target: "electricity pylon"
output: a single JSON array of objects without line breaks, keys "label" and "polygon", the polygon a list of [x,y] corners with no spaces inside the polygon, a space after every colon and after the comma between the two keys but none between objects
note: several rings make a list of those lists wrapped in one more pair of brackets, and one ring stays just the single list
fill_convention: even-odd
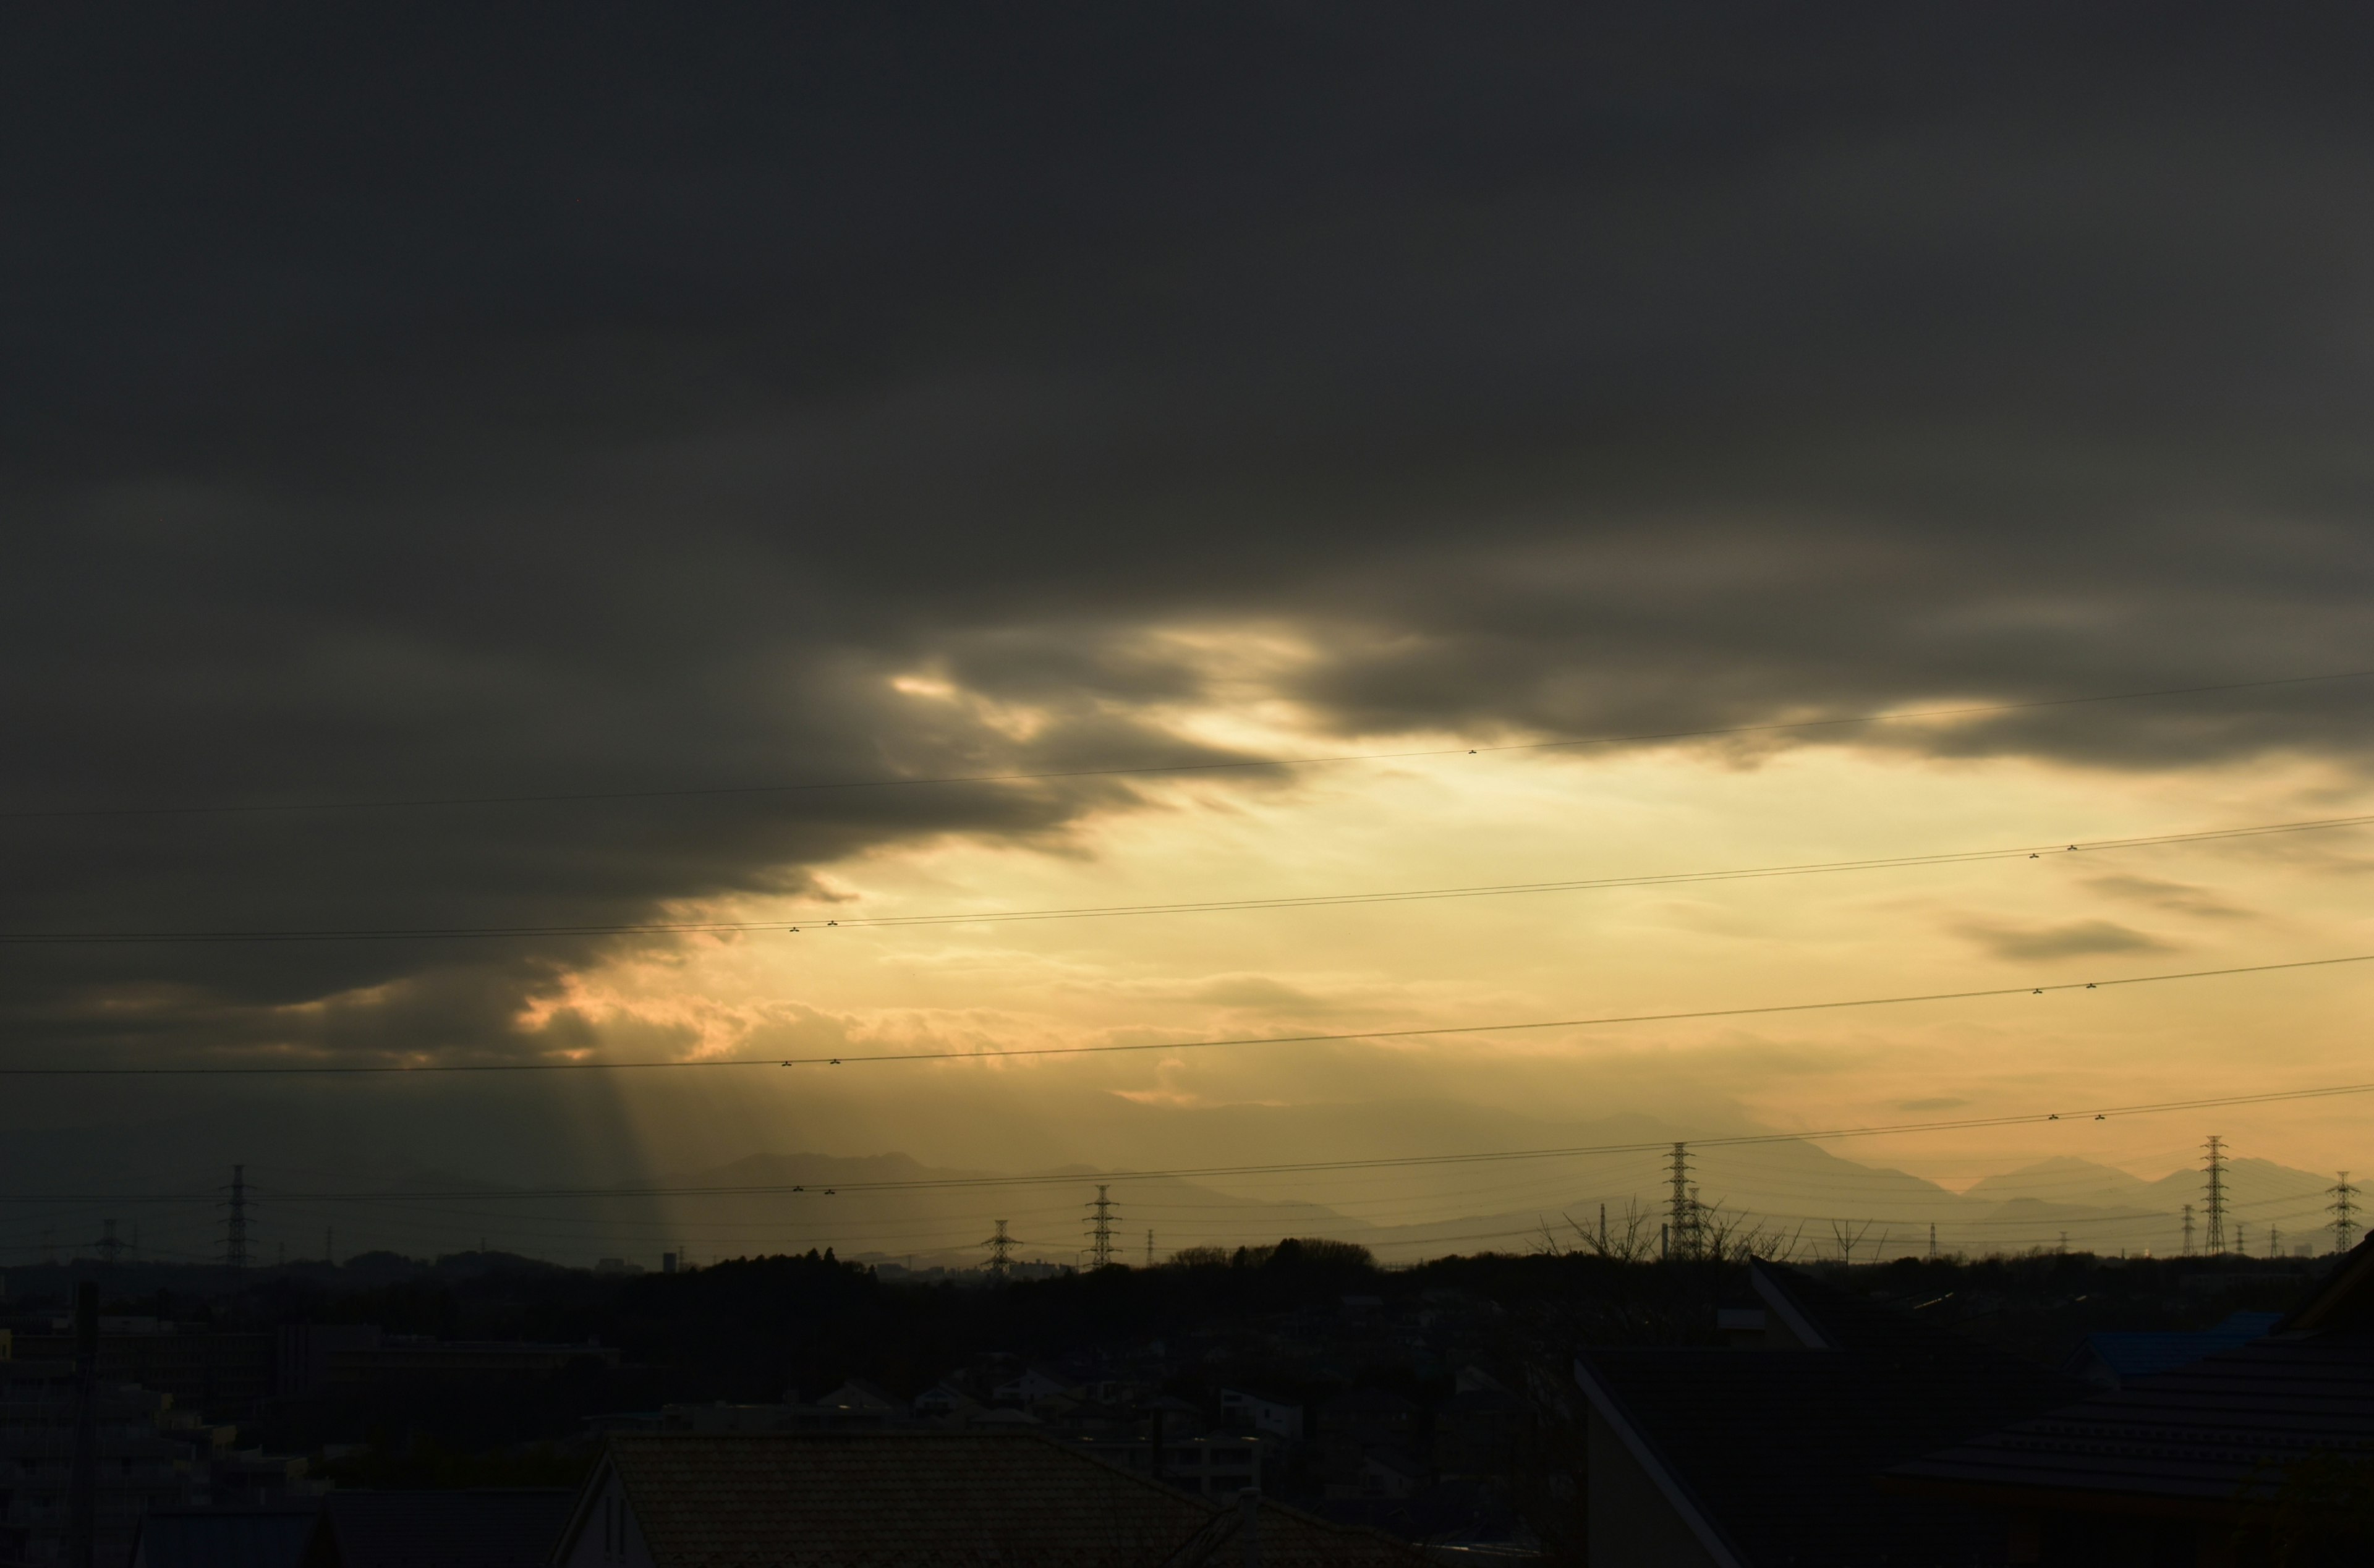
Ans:
[{"label": "electricity pylon", "polygon": [[2205,1192],[2205,1226],[2204,1251],[2211,1256],[2222,1255],[2226,1251],[2224,1224],[2226,1161],[2221,1138],[2214,1135],[2206,1140],[2204,1159]]},{"label": "electricity pylon", "polygon": [[1011,1249],[1017,1242],[1008,1235],[1008,1220],[1000,1219],[995,1222],[996,1229],[995,1235],[981,1244],[992,1249],[987,1270],[993,1283],[1003,1284],[1008,1280],[1011,1263]]},{"label": "electricity pylon", "polygon": [[1678,1258],[1694,1258],[1698,1249],[1698,1211],[1690,1173],[1686,1142],[1677,1141],[1673,1144],[1668,1175],[1670,1188],[1668,1228],[1668,1256]]},{"label": "electricity pylon", "polygon": [[1088,1232],[1090,1242],[1089,1251],[1093,1268],[1102,1270],[1115,1263],[1113,1239],[1115,1219],[1108,1187],[1100,1184],[1097,1188],[1097,1198],[1087,1205],[1092,1211]]},{"label": "electricity pylon", "polygon": [[235,1281],[243,1279],[249,1261],[247,1206],[248,1202],[243,1164],[235,1164],[227,1205],[229,1212],[225,1226],[225,1244],[224,1263]]}]

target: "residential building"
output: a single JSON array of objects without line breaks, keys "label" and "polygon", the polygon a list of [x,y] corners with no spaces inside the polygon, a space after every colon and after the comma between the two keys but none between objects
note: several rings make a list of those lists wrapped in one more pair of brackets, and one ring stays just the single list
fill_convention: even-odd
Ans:
[{"label": "residential building", "polygon": [[1301,1405],[1236,1388],[1223,1388],[1219,1395],[1224,1420],[1234,1425],[1289,1441],[1299,1441],[1304,1436],[1304,1412]]},{"label": "residential building", "polygon": [[910,1431],[761,1436],[617,1435],[579,1496],[551,1562],[557,1568],[689,1568],[723,1562],[765,1562],[771,1568],[836,1568],[851,1562],[896,1562],[902,1568],[973,1568],[989,1562],[1069,1568],[1139,1563],[1201,1568],[1258,1561],[1265,1568],[1415,1568],[1426,1559],[1378,1533],[1329,1524],[1250,1493],[1225,1500],[1197,1496],[1101,1460],[1079,1447],[1034,1434]]},{"label": "residential building", "polygon": [[[272,1332],[223,1331],[157,1318],[110,1316],[99,1322],[98,1376],[104,1382],[133,1385],[170,1397],[173,1407],[217,1421],[248,1420],[261,1413],[277,1391],[278,1341]],[[71,1362],[76,1352],[70,1320],[59,1319],[52,1335],[18,1334],[15,1354],[26,1361]]]},{"label": "residential building", "polygon": [[[65,1563],[79,1400],[76,1371],[71,1360],[0,1360],[0,1562],[41,1568]],[[188,1504],[193,1481],[192,1445],[166,1431],[173,1420],[170,1396],[112,1380],[96,1387],[93,1411],[97,1449],[95,1536],[100,1562],[126,1562],[141,1517],[150,1509]]]},{"label": "residential building", "polygon": [[1263,1444],[1256,1438],[1228,1434],[1199,1434],[1189,1436],[1166,1435],[1158,1446],[1151,1438],[1073,1438],[1069,1441],[1106,1461],[1206,1497],[1232,1497],[1244,1489],[1261,1487],[1263,1473]]},{"label": "residential building", "polygon": [[999,1384],[993,1389],[993,1400],[997,1404],[1034,1410],[1053,1400],[1079,1398],[1082,1391],[1076,1385],[1044,1368],[1031,1367]]}]

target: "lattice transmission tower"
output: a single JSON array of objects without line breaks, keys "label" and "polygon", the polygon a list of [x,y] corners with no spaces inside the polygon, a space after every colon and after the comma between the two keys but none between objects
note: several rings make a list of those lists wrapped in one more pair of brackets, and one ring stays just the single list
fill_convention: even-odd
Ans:
[{"label": "lattice transmission tower", "polygon": [[1668,1170],[1670,1191],[1667,1228],[1667,1256],[1678,1258],[1694,1257],[1698,1250],[1698,1208],[1695,1187],[1691,1180],[1686,1141],[1674,1142]]},{"label": "lattice transmission tower", "polygon": [[993,1283],[1003,1284],[1008,1280],[1011,1265],[1011,1251],[1017,1241],[1008,1234],[1008,1220],[1000,1219],[995,1222],[995,1235],[981,1244],[991,1249],[987,1270]]},{"label": "lattice transmission tower", "polygon": [[2204,1160],[2204,1195],[2205,1223],[2204,1251],[2211,1256],[2222,1255],[2226,1251],[2224,1224],[2226,1158],[2221,1137],[2212,1135],[2206,1140]]},{"label": "lattice transmission tower", "polygon": [[224,1264],[236,1280],[242,1279],[250,1260],[247,1213],[248,1201],[243,1164],[235,1164],[226,1208]]},{"label": "lattice transmission tower", "polygon": [[1097,1197],[1087,1205],[1091,1211],[1087,1233],[1090,1239],[1089,1252],[1092,1268],[1100,1270],[1115,1264],[1114,1226],[1119,1217],[1114,1211],[1107,1185],[1097,1186]]},{"label": "lattice transmission tower", "polygon": [[2354,1246],[2352,1237],[2359,1226],[2355,1217],[2356,1210],[2354,1200],[2357,1189],[2349,1181],[2349,1172],[2344,1170],[2339,1172],[2336,1185],[2327,1192],[2333,1200],[2328,1209],[2333,1216],[2333,1223],[2336,1253],[2346,1253]]}]

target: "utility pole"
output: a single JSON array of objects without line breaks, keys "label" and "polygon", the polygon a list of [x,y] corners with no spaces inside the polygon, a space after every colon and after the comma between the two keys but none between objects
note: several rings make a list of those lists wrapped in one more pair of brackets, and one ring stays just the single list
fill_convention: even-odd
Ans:
[{"label": "utility pole", "polygon": [[1669,1169],[1670,1188],[1667,1253],[1672,1258],[1687,1258],[1695,1256],[1697,1249],[1696,1203],[1690,1181],[1686,1141],[1675,1141],[1672,1146]]},{"label": "utility pole", "polygon": [[996,1234],[982,1245],[991,1248],[988,1273],[993,1283],[1001,1285],[1006,1282],[1009,1276],[1012,1248],[1017,1241],[1008,1235],[1008,1220],[996,1220]]},{"label": "utility pole", "polygon": [[2221,1138],[2213,1135],[2207,1139],[2205,1146],[2205,1226],[2204,1251],[2211,1256],[2221,1256],[2226,1250],[2224,1224],[2226,1161]]},{"label": "utility pole", "polygon": [[1094,1269],[1101,1270],[1114,1265],[1113,1222],[1119,1217],[1112,1212],[1108,1186],[1100,1184],[1097,1188],[1098,1197],[1087,1205],[1093,1211],[1089,1227],[1090,1244],[1089,1252]]},{"label": "utility pole", "polygon": [[2194,1255],[2194,1205],[2188,1203],[2182,1206],[2182,1256],[2191,1257]]},{"label": "utility pole", "polygon": [[2357,1227],[2354,1199],[2356,1189],[2349,1181],[2347,1170],[2338,1172],[2337,1185],[2327,1192],[2333,1201],[2328,1208],[2334,1217],[2333,1223],[2336,1253],[2347,1253],[2354,1246],[2352,1238]]}]

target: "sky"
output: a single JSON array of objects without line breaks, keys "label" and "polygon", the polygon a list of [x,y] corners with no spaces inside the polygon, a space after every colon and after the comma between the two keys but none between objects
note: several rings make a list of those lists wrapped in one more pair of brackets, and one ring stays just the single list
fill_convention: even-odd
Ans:
[{"label": "sky", "polygon": [[[474,16],[25,12],[4,23],[6,375],[0,377],[0,932],[541,930],[491,938],[0,944],[0,1066],[433,1066],[1022,1050],[1601,1018],[2080,982],[2374,954],[2364,828],[1759,878],[1313,907],[876,927],[855,920],[1565,883],[2059,845],[2370,813],[2368,678],[2373,661],[2367,528],[2374,116],[2355,76],[2367,23],[2336,6],[1360,6],[1210,4],[1079,10],[885,6]],[[755,1155],[905,1156],[936,1168],[1179,1167],[1511,1146],[1620,1122],[1661,1138],[1969,1119],[2360,1082],[2367,970],[2345,965],[2086,991],[1495,1033],[992,1059],[383,1081],[18,1078],[0,1106],[18,1190],[202,1190],[243,1158],[289,1190],[347,1179],[656,1180]],[[2374,1167],[2356,1099],[1865,1138],[1841,1153],[1957,1187],[2048,1157],[2162,1176],[2214,1133],[2295,1168]],[[1344,1190],[1382,1220],[1498,1211],[1415,1176]],[[1564,1174],[1493,1199],[1552,1202]]]}]

